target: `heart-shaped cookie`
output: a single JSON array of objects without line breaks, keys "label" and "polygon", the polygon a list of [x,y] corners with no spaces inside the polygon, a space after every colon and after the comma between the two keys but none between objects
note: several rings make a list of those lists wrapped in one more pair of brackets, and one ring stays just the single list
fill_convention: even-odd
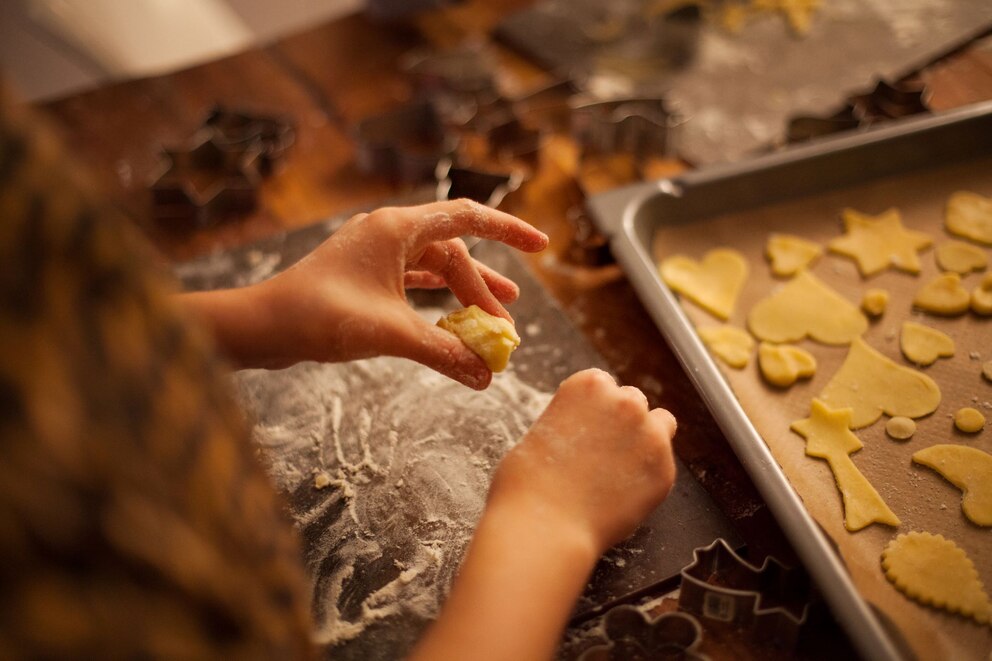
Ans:
[{"label": "heart-shaped cookie", "polygon": [[853,341],[843,364],[818,397],[833,409],[852,408],[851,429],[858,429],[871,425],[884,413],[890,416],[903,416],[911,418],[919,418],[935,411],[941,400],[941,392],[935,381],[921,372],[899,365],[871,347],[861,337]]},{"label": "heart-shaped cookie", "polygon": [[972,192],[960,191],[952,194],[948,200],[945,212],[945,226],[950,233],[992,246],[992,198],[987,198]]},{"label": "heart-shaped cookie", "polygon": [[770,262],[772,272],[775,276],[788,277],[795,275],[798,271],[807,267],[823,253],[822,246],[793,235],[772,233],[769,238],[766,247],[766,255]]},{"label": "heart-shaped cookie", "polygon": [[952,357],[955,352],[955,344],[953,339],[942,332],[915,322],[908,321],[903,323],[900,339],[900,347],[905,357],[912,362],[921,366],[928,366],[941,357]]},{"label": "heart-shaped cookie", "polygon": [[825,344],[834,345],[848,344],[868,328],[867,318],[852,304],[807,271],[802,271],[771,296],[758,302],[750,312],[747,321],[749,329],[759,339],[774,343],[796,342],[808,337]]},{"label": "heart-shaped cookie", "polygon": [[920,309],[933,314],[945,316],[954,316],[962,314],[968,310],[971,298],[967,290],[961,283],[961,276],[956,273],[951,272],[941,274],[923,286],[917,293],[913,301],[913,305]]},{"label": "heart-shaped cookie", "polygon": [[985,252],[980,248],[961,241],[951,240],[940,244],[935,251],[936,263],[943,271],[954,272],[964,275],[972,271],[981,271],[987,267],[988,258]]},{"label": "heart-shaped cookie", "polygon": [[747,366],[754,349],[754,340],[748,332],[743,329],[728,325],[713,327],[704,327],[697,329],[697,332],[710,351],[731,367],[739,370]]},{"label": "heart-shaped cookie", "polygon": [[977,287],[972,291],[970,305],[973,312],[980,315],[985,316],[992,315],[992,274],[987,274]]},{"label": "heart-shaped cookie", "polygon": [[992,526],[992,455],[972,447],[953,444],[939,444],[916,452],[912,457],[913,461],[933,469],[963,492],[962,509],[965,515],[974,523],[981,526]]},{"label": "heart-shaped cookie", "polygon": [[763,342],[759,346],[759,367],[762,375],[770,383],[776,386],[784,388],[791,386],[800,378],[809,378],[814,375],[817,365],[815,358],[808,352],[798,347],[790,345],[775,345]]},{"label": "heart-shaped cookie", "polygon": [[740,291],[747,277],[748,268],[746,259],[738,251],[720,248],[709,251],[700,263],[684,255],[675,255],[663,260],[659,267],[659,272],[664,282],[674,291],[682,295],[722,320],[727,320],[732,315]]}]

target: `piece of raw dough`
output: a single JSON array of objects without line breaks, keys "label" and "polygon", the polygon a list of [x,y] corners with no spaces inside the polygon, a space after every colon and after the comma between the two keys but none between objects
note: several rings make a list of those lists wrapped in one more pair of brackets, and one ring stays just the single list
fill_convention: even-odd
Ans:
[{"label": "piece of raw dough", "polygon": [[992,455],[972,447],[954,444],[939,444],[916,452],[911,459],[915,462],[931,468],[962,491],[962,509],[966,517],[978,526],[992,526]]},{"label": "piece of raw dough", "polygon": [[954,415],[954,423],[956,428],[965,433],[976,433],[982,430],[986,422],[985,417],[981,412],[974,408],[970,407],[965,407],[958,410]]},{"label": "piece of raw dough", "polygon": [[663,260],[659,267],[659,273],[664,282],[674,291],[682,295],[722,320],[727,320],[732,314],[740,291],[747,278],[748,269],[747,262],[741,253],[731,249],[719,248],[707,252],[702,261],[698,262],[684,255],[674,255]]},{"label": "piece of raw dough", "polygon": [[491,372],[501,372],[506,368],[510,355],[520,345],[520,338],[512,324],[508,320],[489,314],[474,304],[466,308],[455,311],[436,322],[439,327],[456,335],[475,353],[481,357]]},{"label": "piece of raw dough", "polygon": [[881,563],[888,580],[909,597],[924,604],[973,618],[979,623],[987,624],[992,616],[992,605],[972,561],[962,549],[942,536],[923,532],[911,532],[898,536],[887,544],[881,555]]},{"label": "piece of raw dough", "polygon": [[778,345],[762,342],[758,350],[760,371],[764,378],[773,385],[784,388],[791,386],[800,378],[811,378],[815,373],[817,364],[814,356],[805,350],[791,345]]},{"label": "piece of raw dough", "polygon": [[889,419],[886,424],[885,429],[888,436],[893,439],[902,441],[910,439],[915,433],[917,427],[915,421],[910,418],[902,416],[897,416]]},{"label": "piece of raw dough", "polygon": [[868,328],[868,320],[859,309],[806,270],[801,272],[770,296],[759,301],[750,311],[747,319],[748,327],[755,336],[762,340],[775,343],[796,342],[808,337],[825,344],[834,345],[848,344]]},{"label": "piece of raw dough", "polygon": [[907,229],[902,225],[901,216],[897,209],[892,208],[875,217],[847,208],[842,213],[846,234],[830,241],[827,246],[831,251],[854,259],[863,277],[874,275],[892,266],[900,270],[916,274],[920,272],[920,263],[917,252],[931,245],[932,238],[924,233]]},{"label": "piece of raw dough", "polygon": [[884,413],[890,416],[903,416],[911,418],[918,418],[934,412],[941,401],[941,392],[936,382],[928,376],[916,370],[897,364],[871,347],[861,338],[857,338],[852,344],[845,361],[818,397],[833,409],[849,407],[853,410],[852,429],[858,429],[871,425]]},{"label": "piece of raw dough", "polygon": [[893,526],[900,526],[900,520],[890,509],[869,481],[857,468],[849,455],[861,449],[864,444],[850,431],[852,410],[847,408],[833,410],[817,399],[812,399],[810,418],[793,422],[790,428],[806,439],[806,455],[825,459],[831,468],[838,488],[842,495],[844,505],[845,527],[851,533],[877,522]]},{"label": "piece of raw dough", "polygon": [[984,277],[977,287],[972,291],[970,301],[970,307],[974,313],[984,316],[992,315],[992,272]]},{"label": "piece of raw dough", "polygon": [[766,247],[766,255],[770,262],[772,273],[779,277],[790,277],[808,266],[824,252],[820,245],[793,235],[772,233],[769,237]]},{"label": "piece of raw dough", "polygon": [[939,358],[943,357],[947,358],[953,356],[955,352],[955,344],[952,338],[940,331],[912,321],[905,321],[902,326],[900,342],[901,349],[905,357],[910,361],[921,366],[929,366]]},{"label": "piece of raw dough", "polygon": [[987,267],[988,257],[982,249],[962,241],[950,240],[938,245],[935,252],[937,264],[942,271],[954,272],[964,275],[973,271],[981,271]]},{"label": "piece of raw dough", "polygon": [[988,245],[992,245],[992,198],[987,198],[972,192],[960,191],[952,194],[948,200],[945,213],[945,226],[950,233]]},{"label": "piece of raw dough", "polygon": [[966,289],[962,286],[960,274],[950,272],[941,274],[922,287],[916,295],[913,301],[914,306],[927,312],[944,316],[954,316],[962,314],[968,310],[971,301],[971,297]]},{"label": "piece of raw dough", "polygon": [[697,331],[701,339],[712,352],[732,368],[739,369],[746,367],[754,350],[755,341],[748,332],[743,329],[727,325],[722,326],[697,328]]},{"label": "piece of raw dough", "polygon": [[872,317],[880,317],[886,311],[889,300],[889,293],[882,289],[873,288],[865,291],[861,303],[861,309],[867,314]]}]

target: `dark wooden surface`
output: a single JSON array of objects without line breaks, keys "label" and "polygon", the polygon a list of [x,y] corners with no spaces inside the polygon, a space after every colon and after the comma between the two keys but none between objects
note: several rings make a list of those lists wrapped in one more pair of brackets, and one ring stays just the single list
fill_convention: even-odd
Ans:
[{"label": "dark wooden surface", "polygon": [[[251,241],[353,209],[367,208],[403,193],[408,188],[358,171],[349,134],[357,121],[405,102],[412,95],[412,82],[398,69],[399,56],[418,46],[454,46],[469,37],[485,38],[501,16],[528,3],[520,0],[473,0],[423,15],[407,26],[377,24],[361,15],[350,16],[260,48],[166,76],[120,83],[48,103],[42,109],[56,122],[73,154],[113,201],[142,226],[167,260],[178,261]],[[793,557],[779,530],[680,367],[617,267],[586,268],[569,264],[564,256],[573,229],[566,219],[578,176],[594,188],[626,181],[626,175],[608,166],[601,172],[580,172],[570,138],[558,135],[548,142],[528,182],[508,202],[508,209],[552,235],[552,245],[546,253],[531,260],[532,270],[624,382],[641,387],[654,405],[669,407],[680,421],[676,450],[694,475],[735,524],[756,559],[770,553],[790,562]],[[291,117],[298,136],[281,170],[263,182],[258,210],[205,229],[171,231],[150,222],[147,184],[160,169],[159,148],[181,144],[215,103]],[[992,98],[992,49],[969,48],[924,71],[922,77],[932,89],[931,107],[943,109]],[[539,68],[493,43],[503,88],[512,92],[532,89],[549,79]],[[655,162],[649,172],[654,177],[679,171],[680,163]]]}]

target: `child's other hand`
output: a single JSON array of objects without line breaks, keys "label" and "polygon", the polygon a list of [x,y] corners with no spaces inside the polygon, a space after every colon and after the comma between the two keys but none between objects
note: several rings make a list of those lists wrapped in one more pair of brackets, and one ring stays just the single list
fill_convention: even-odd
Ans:
[{"label": "child's other hand", "polygon": [[465,199],[404,208],[385,208],[354,217],[323,244],[290,269],[263,284],[266,304],[280,321],[277,332],[285,364],[303,360],[335,362],[388,354],[413,359],[475,389],[486,388],[492,377],[484,362],[453,335],[422,319],[406,302],[405,288],[449,288],[464,306],[475,304],[489,313],[512,320],[502,304],[514,301],[520,293],[515,283],[471,258],[460,236],[469,235],[500,241],[525,252],[541,251],[548,243],[545,235],[520,219]]},{"label": "child's other hand", "polygon": [[675,479],[672,439],[676,429],[675,418],[665,409],[649,410],[647,400],[637,388],[618,386],[609,374],[593,369],[577,373],[566,379],[545,411],[528,432],[523,441],[508,454],[497,470],[490,493],[490,506],[511,506],[524,518],[533,518],[557,531],[587,539],[598,554],[630,535],[636,527],[667,495]]}]

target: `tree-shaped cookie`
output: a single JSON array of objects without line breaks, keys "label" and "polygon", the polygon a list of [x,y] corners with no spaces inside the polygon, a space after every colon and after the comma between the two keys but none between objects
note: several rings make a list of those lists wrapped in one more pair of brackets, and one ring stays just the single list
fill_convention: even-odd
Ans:
[{"label": "tree-shaped cookie", "polygon": [[806,439],[806,455],[825,459],[833,472],[836,484],[843,497],[845,517],[845,526],[848,531],[854,532],[876,522],[896,526],[900,524],[899,518],[891,511],[882,498],[867,479],[857,468],[849,455],[861,449],[864,445],[850,430],[852,411],[848,408],[833,410],[817,399],[812,399],[810,418],[793,422],[790,428]]},{"label": "tree-shaped cookie", "polygon": [[932,238],[924,233],[907,229],[902,224],[901,215],[897,209],[893,208],[873,217],[851,209],[845,209],[842,213],[846,234],[830,241],[827,247],[833,252],[855,259],[861,275],[866,277],[881,272],[891,266],[913,274],[920,273],[920,261],[917,252],[931,245]]}]

